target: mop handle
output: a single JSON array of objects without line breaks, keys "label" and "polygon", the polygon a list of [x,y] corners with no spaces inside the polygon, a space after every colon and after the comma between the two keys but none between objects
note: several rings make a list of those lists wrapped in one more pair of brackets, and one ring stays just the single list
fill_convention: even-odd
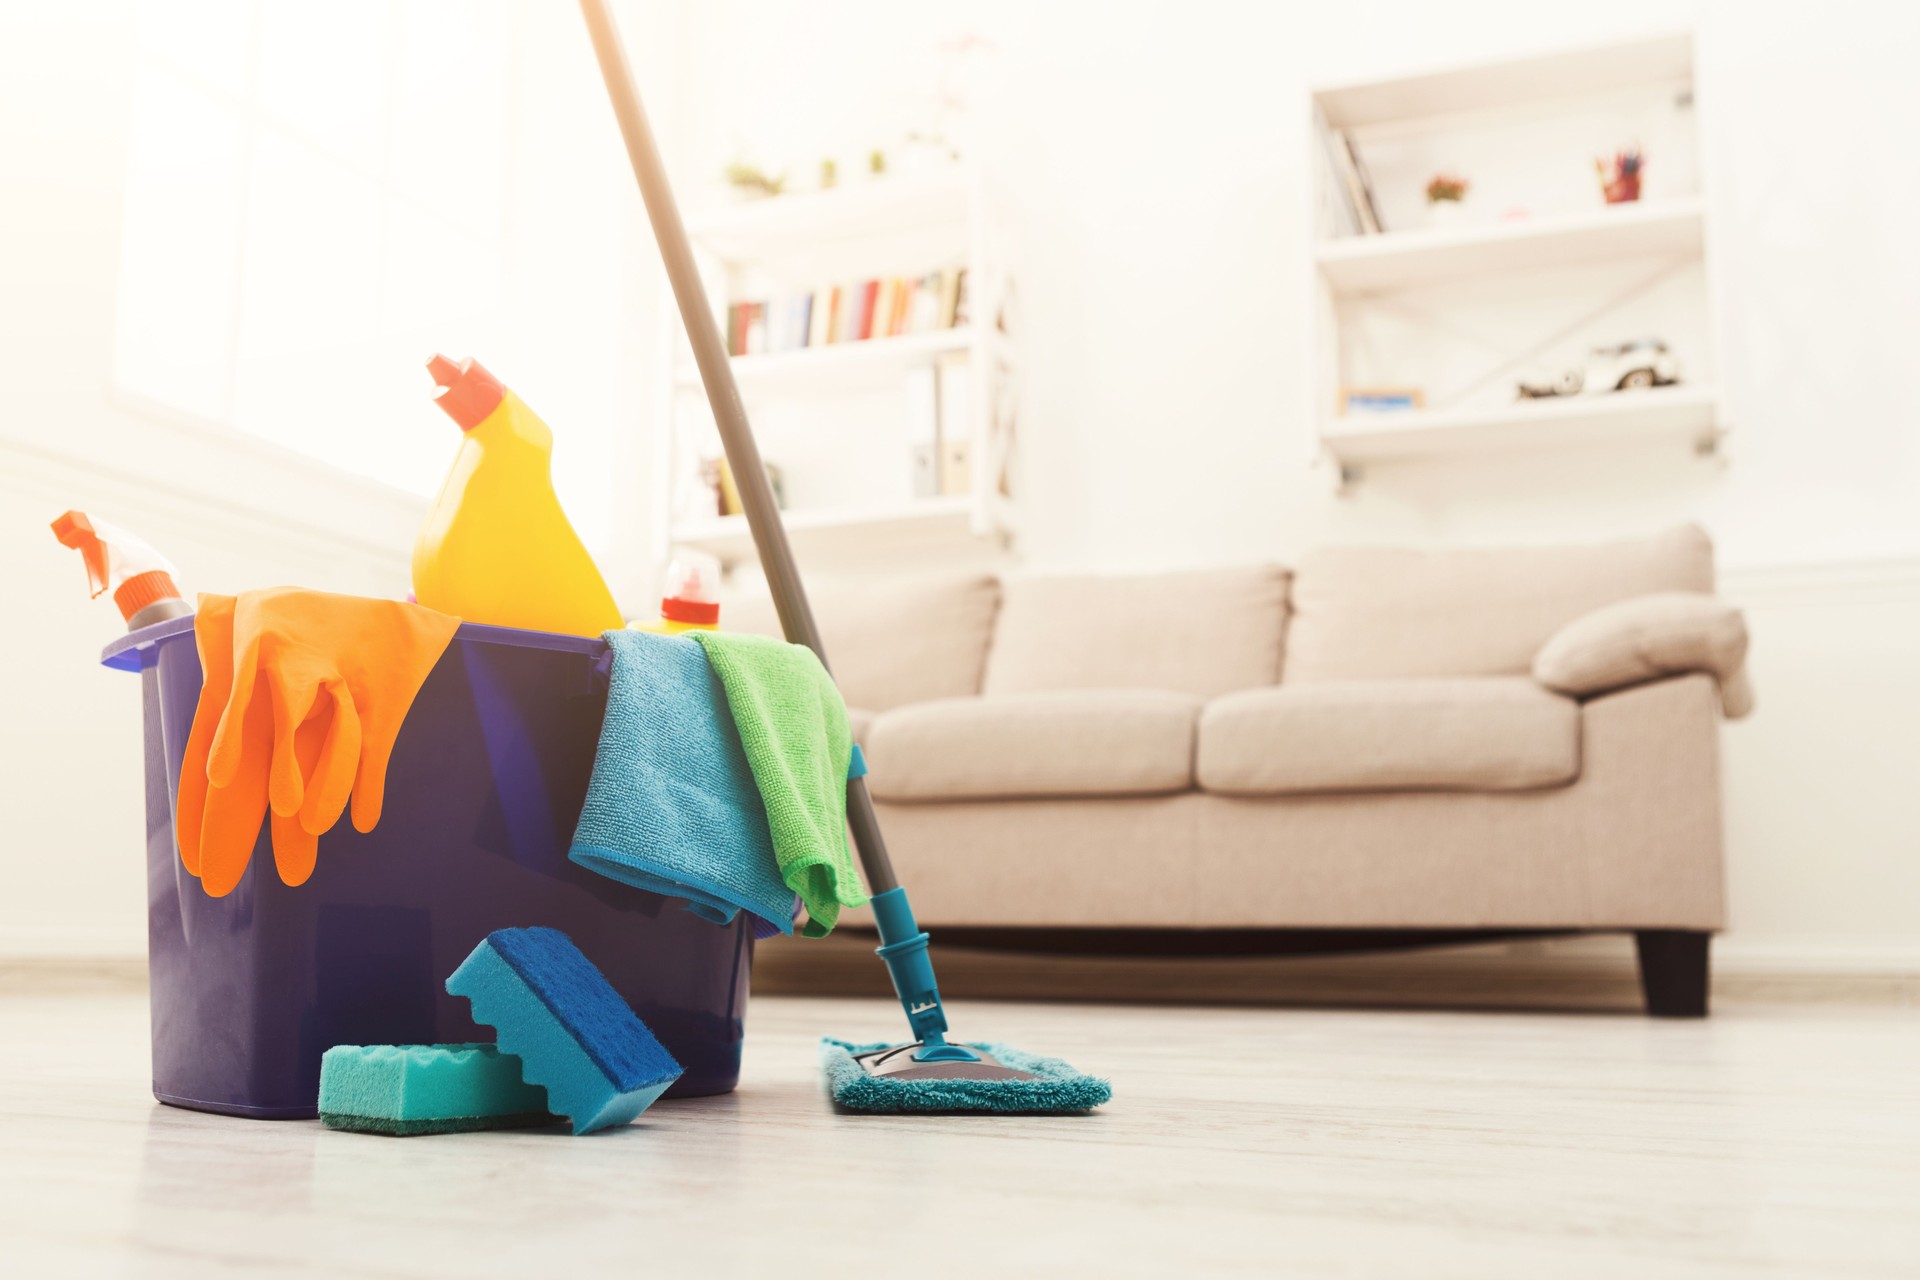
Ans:
[{"label": "mop handle", "polygon": [[[579,0],[596,56],[704,385],[747,520],[787,640],[810,647],[825,667],[827,658],[793,555],[679,211],[606,0]],[[899,887],[864,779],[854,777],[847,786],[847,818],[871,893],[877,895]]]}]

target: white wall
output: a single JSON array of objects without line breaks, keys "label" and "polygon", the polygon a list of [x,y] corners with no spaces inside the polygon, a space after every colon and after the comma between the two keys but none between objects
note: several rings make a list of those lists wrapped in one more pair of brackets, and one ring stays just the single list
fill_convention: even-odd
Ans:
[{"label": "white wall", "polygon": [[[66,508],[85,509],[143,534],[177,562],[185,589],[228,592],[281,583],[374,595],[405,594],[411,548],[426,499],[377,485],[219,427],[142,408],[114,391],[111,380],[117,269],[135,57],[133,0],[79,6],[9,6],[0,18],[0,388],[0,578],[16,611],[0,640],[0,801],[9,818],[0,847],[0,953],[140,953],[145,944],[139,693],[134,678],[97,667],[99,649],[124,629],[108,600],[89,601],[79,556],[57,545],[46,525]],[[630,376],[657,327],[657,263],[635,217],[639,206],[578,16],[568,7],[514,5],[516,57],[508,83],[514,169],[502,287],[511,305],[502,351],[475,352],[535,405],[557,430],[556,483],[601,551],[642,538],[648,452],[637,426],[645,389]],[[642,71],[672,84],[671,15],[643,6],[625,14]],[[458,434],[429,403],[425,372],[412,428],[443,436],[450,463]],[[603,553],[611,575],[636,598],[652,567]],[[567,423],[590,424],[613,450],[567,449]],[[288,394],[326,396],[324,373]]]},{"label": "white wall", "polygon": [[[1726,953],[1807,959],[1896,955],[1920,965],[1920,814],[1902,781],[1920,762],[1920,680],[1909,661],[1920,612],[1920,430],[1909,349],[1920,329],[1920,240],[1910,232],[1920,175],[1904,161],[1920,97],[1910,66],[1920,9],[1890,4],[1694,3],[1539,4],[1536,0],[1289,5],[1210,1],[909,6],[866,0],[807,5],[713,0],[693,19],[676,157],[687,189],[739,154],[777,168],[821,151],[889,141],[917,124],[940,40],[970,29],[999,46],[975,149],[1015,208],[1021,244],[1024,552],[1039,563],[1118,568],[1286,556],[1323,540],[1427,544],[1598,539],[1698,519],[1717,537],[1728,591],[1751,610],[1760,712],[1725,733],[1733,930]],[[1694,22],[1700,30],[1714,281],[1733,434],[1725,466],[1664,447],[1375,468],[1351,497],[1333,495],[1301,412],[1307,368],[1303,102],[1307,87],[1660,32]]]}]

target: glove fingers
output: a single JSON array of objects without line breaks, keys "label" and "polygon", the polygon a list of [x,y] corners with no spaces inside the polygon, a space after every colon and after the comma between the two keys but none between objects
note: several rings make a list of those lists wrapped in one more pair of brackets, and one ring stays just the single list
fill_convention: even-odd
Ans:
[{"label": "glove fingers", "polygon": [[301,809],[306,792],[310,762],[296,745],[297,738],[309,732],[308,726],[318,720],[318,728],[312,731],[317,745],[332,719],[332,706],[320,706],[316,711],[318,687],[302,679],[284,663],[267,671],[266,676],[273,714],[273,743],[269,787],[270,808],[276,816],[291,816]]},{"label": "glove fingers", "polygon": [[270,766],[271,706],[264,698],[249,705],[242,730],[243,740],[255,743],[255,749],[241,755],[229,784],[209,787],[200,844],[202,885],[211,896],[220,897],[231,891],[241,880],[257,841],[268,804],[267,785]]},{"label": "glove fingers", "polygon": [[397,725],[390,733],[383,724],[364,724],[356,781],[352,796],[352,824],[361,833],[371,832],[378,823],[383,807],[386,772],[397,734]]},{"label": "glove fingers", "polygon": [[349,678],[363,733],[358,774],[352,797],[352,824],[363,833],[375,828],[382,813],[387,769],[399,733],[415,698],[460,626],[456,618],[419,607],[393,604],[386,609],[384,646],[379,649],[383,659],[376,667],[362,664],[349,668]]},{"label": "glove fingers", "polygon": [[312,873],[316,864],[318,835],[304,829],[297,818],[275,814],[270,817],[271,836],[275,864],[281,879],[288,886],[297,887],[305,883]]},{"label": "glove fingers", "polygon": [[178,783],[175,817],[176,842],[185,870],[197,878],[201,869],[200,849],[208,787],[207,764],[214,731],[231,692],[234,597],[201,594],[195,620],[195,637],[204,678],[188,737]]},{"label": "glove fingers", "polygon": [[257,722],[250,718],[255,695],[260,651],[258,642],[247,645],[233,662],[231,692],[214,733],[209,754],[207,772],[210,783],[216,788],[231,786],[239,771],[248,748],[249,729],[254,728],[261,745],[266,747],[272,731],[271,705],[262,699],[261,707],[268,714]]},{"label": "glove fingers", "polygon": [[307,779],[306,796],[299,812],[300,826],[317,836],[332,828],[346,808],[354,782],[363,741],[361,724],[350,692],[343,681],[334,681],[326,688],[332,702],[325,738],[319,746],[316,765],[304,771]]},{"label": "glove fingers", "polygon": [[[318,832],[307,830],[294,814],[283,814],[275,810],[269,819],[275,864],[283,883],[293,887],[303,884],[312,874],[317,856]],[[334,718],[333,708],[329,706],[301,723],[293,737],[292,753],[297,777],[313,778],[325,744],[332,731]]]}]

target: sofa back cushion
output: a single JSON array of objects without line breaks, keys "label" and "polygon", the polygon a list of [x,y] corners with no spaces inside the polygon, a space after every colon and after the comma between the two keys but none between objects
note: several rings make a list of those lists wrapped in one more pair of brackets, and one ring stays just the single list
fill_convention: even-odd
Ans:
[{"label": "sofa back cushion", "polygon": [[[850,708],[878,712],[913,703],[978,694],[1000,592],[998,579],[986,574],[809,585],[809,597],[836,680]],[[727,600],[722,607],[722,628],[777,636],[782,633],[770,597],[756,595]]]},{"label": "sofa back cushion", "polygon": [[1537,651],[1558,628],[1591,610],[1639,595],[1672,591],[1709,592],[1713,589],[1712,546],[1704,530],[1688,524],[1651,538],[1585,546],[1428,552],[1369,548],[1326,548],[1307,553],[1294,572],[1284,681],[1521,674],[1528,671]]},{"label": "sofa back cushion", "polygon": [[1148,689],[1173,691],[1204,699],[1277,681],[1286,629],[1286,572],[1276,566],[1247,567],[1125,577],[1084,575],[1020,576],[1007,579],[983,683],[985,694],[1021,694],[1076,689]]}]

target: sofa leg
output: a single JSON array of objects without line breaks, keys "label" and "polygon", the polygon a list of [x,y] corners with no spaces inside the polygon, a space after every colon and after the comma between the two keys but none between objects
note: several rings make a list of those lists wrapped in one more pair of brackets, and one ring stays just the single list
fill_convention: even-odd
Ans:
[{"label": "sofa leg", "polygon": [[1648,1015],[1656,1017],[1704,1017],[1708,1013],[1710,933],[1702,931],[1667,929],[1636,930],[1635,937],[1641,983]]}]

